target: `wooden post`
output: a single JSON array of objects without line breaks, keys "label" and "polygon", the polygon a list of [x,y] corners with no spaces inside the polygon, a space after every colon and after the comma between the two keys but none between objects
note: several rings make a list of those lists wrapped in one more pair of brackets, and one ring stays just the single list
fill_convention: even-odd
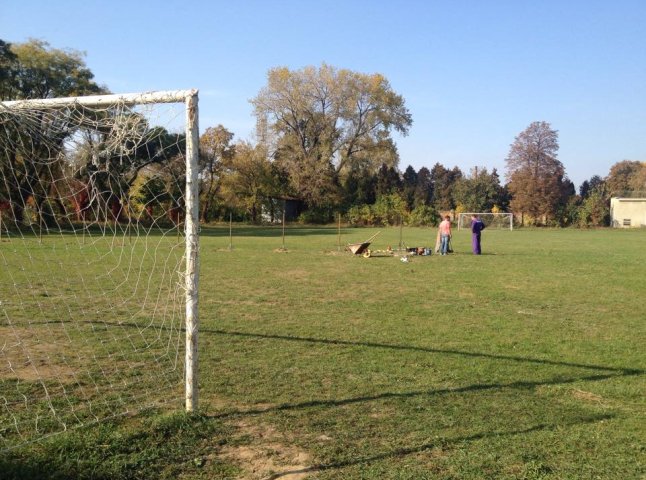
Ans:
[{"label": "wooden post", "polygon": [[232,244],[232,212],[230,212],[229,231],[229,237],[230,241],[229,246],[229,250],[231,251],[233,247]]},{"label": "wooden post", "polygon": [[338,216],[338,250],[340,253],[341,249],[341,213],[339,213]]},{"label": "wooden post", "polygon": [[286,212],[285,214],[286,206],[286,200],[284,200],[283,208],[282,223],[282,249],[286,251],[285,244],[285,228]]},{"label": "wooden post", "polygon": [[198,99],[197,92],[193,91],[185,98],[186,109],[186,217],[185,221],[186,263],[185,283],[186,289],[186,347],[185,370],[185,406],[187,413],[198,409],[198,335],[199,327],[198,304],[199,268],[198,250],[199,246],[199,198],[198,165],[199,132],[198,123]]}]

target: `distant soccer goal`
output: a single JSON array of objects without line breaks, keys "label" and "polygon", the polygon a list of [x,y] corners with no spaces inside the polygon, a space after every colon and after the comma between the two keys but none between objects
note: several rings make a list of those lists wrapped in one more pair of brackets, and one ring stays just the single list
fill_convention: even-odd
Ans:
[{"label": "distant soccer goal", "polygon": [[497,229],[513,231],[513,213],[460,213],[458,216],[458,230],[470,228],[471,218],[474,215],[478,215],[488,229]]},{"label": "distant soccer goal", "polygon": [[198,157],[197,90],[4,102],[0,104],[0,451],[73,428],[163,404],[184,402],[187,410],[196,408],[198,245]]}]

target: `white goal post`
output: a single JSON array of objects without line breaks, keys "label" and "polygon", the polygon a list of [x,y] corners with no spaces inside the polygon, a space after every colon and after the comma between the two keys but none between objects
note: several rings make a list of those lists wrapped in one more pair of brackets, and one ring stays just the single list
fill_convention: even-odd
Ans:
[{"label": "white goal post", "polygon": [[182,399],[187,411],[198,409],[199,170],[198,89],[0,102],[0,451],[72,428]]},{"label": "white goal post", "polygon": [[469,212],[465,212],[463,213],[459,213],[457,225],[458,230],[470,228],[471,220],[472,216],[476,215],[482,220],[486,227],[491,229],[495,228],[502,229],[507,229],[513,232],[513,213]]}]

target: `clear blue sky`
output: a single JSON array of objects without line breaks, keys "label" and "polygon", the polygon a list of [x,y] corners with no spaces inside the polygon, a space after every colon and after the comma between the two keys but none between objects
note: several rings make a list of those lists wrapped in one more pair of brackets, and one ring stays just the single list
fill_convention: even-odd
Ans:
[{"label": "clear blue sky", "polygon": [[319,0],[158,1],[138,0],[0,0],[0,39],[20,43],[31,37],[47,40],[53,47],[86,51],[86,61],[97,81],[116,93],[171,89],[200,88],[200,128],[222,124],[240,139],[250,139],[255,125],[249,100],[266,84],[267,70],[278,65],[294,69],[324,63],[365,73],[383,73],[395,91],[403,96],[415,122],[408,137],[396,137],[401,159],[399,168],[433,166],[436,162],[468,172],[475,165],[506,171],[504,160],[515,137],[533,121],[548,121],[560,134],[559,157],[576,186],[593,175],[606,176],[612,164],[625,159],[646,161],[646,0],[457,0],[453,1]]}]

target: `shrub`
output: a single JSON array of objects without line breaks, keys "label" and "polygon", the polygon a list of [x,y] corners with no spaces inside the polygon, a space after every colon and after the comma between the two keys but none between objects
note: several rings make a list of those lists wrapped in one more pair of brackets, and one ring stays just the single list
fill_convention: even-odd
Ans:
[{"label": "shrub", "polygon": [[408,224],[412,226],[436,226],[439,222],[439,215],[432,206],[426,205],[420,205],[413,210],[408,216]]}]

